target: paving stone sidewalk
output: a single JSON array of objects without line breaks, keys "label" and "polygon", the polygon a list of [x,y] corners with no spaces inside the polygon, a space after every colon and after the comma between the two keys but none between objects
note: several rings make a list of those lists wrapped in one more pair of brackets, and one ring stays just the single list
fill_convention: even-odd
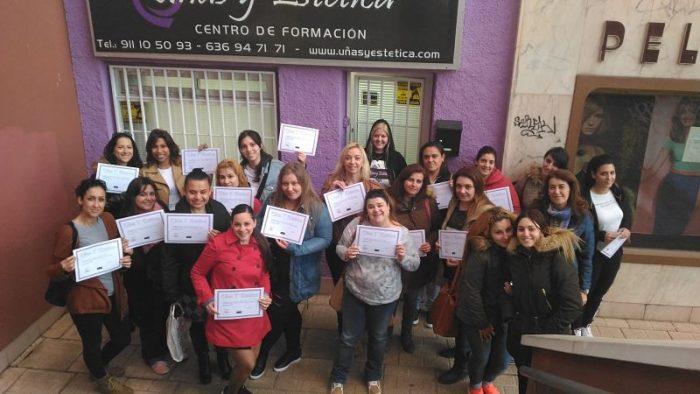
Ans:
[{"label": "paving stone sidewalk", "polygon": [[[0,374],[0,393],[93,393],[95,387],[88,375],[81,356],[81,344],[77,333],[68,315],[64,315],[9,368]],[[272,352],[268,362],[268,370],[262,379],[248,382],[247,386],[255,393],[326,393],[328,378],[337,347],[336,316],[327,303],[327,296],[318,296],[300,306],[303,310],[303,359],[283,373],[272,372],[272,364],[284,349],[284,338],[280,340]],[[386,393],[468,393],[467,380],[450,386],[439,385],[436,380],[437,375],[450,367],[451,361],[437,356],[437,351],[451,344],[452,340],[436,336],[421,323],[414,329],[417,350],[413,355],[401,351],[397,328],[391,342],[391,348],[385,359],[383,386]],[[191,358],[173,367],[171,373],[162,377],[154,375],[140,357],[138,336],[134,334],[132,344],[111,363],[125,368],[125,377],[119,378],[139,393],[218,393],[225,384],[216,374],[217,369],[212,358],[213,382],[207,386],[198,384],[196,360]],[[619,338],[680,340],[700,340],[700,324],[597,318],[593,330],[595,336]],[[361,377],[364,354],[360,354],[355,361],[345,393],[367,393]],[[512,364],[504,375],[499,377],[495,383],[503,394],[517,393],[517,381]]]}]

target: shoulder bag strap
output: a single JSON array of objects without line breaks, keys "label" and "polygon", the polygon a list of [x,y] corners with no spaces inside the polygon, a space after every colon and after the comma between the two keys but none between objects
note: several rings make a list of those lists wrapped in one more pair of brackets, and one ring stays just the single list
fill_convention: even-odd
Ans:
[{"label": "shoulder bag strap", "polygon": [[267,164],[266,168],[265,173],[262,178],[257,191],[256,196],[257,199],[261,199],[260,198],[265,188],[266,182],[269,176],[270,169],[272,161],[272,159],[270,159]]}]

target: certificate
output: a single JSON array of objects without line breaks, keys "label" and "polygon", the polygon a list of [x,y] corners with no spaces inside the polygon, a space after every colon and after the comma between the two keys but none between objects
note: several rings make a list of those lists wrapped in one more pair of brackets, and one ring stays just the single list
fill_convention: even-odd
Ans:
[{"label": "certificate", "polygon": [[121,193],[125,192],[130,182],[139,176],[139,168],[119,165],[115,165],[100,163],[98,163],[96,175],[96,179],[103,180],[106,184],[108,193]]},{"label": "certificate", "polygon": [[444,209],[448,208],[451,199],[453,195],[453,193],[448,180],[447,182],[442,182],[433,184],[428,186],[429,189],[431,189],[435,198],[439,209]]},{"label": "certificate", "polygon": [[489,200],[495,205],[503,208],[511,212],[513,212],[514,209],[509,187],[504,187],[484,191]]},{"label": "certificate", "polygon": [[164,215],[165,217],[165,242],[178,244],[199,243],[206,243],[208,240],[208,233],[213,227],[213,214],[196,214],[174,213],[168,213]]},{"label": "certificate", "polygon": [[158,242],[164,240],[164,210],[159,210],[115,220],[121,237],[127,239],[129,248],[135,248],[144,245]]},{"label": "certificate", "polygon": [[264,288],[248,288],[246,289],[215,289],[214,300],[217,313],[214,318],[216,320],[229,320],[262,317],[263,311],[259,303],[264,294]]},{"label": "certificate", "polygon": [[208,148],[203,150],[193,149],[181,149],[182,159],[182,166],[183,174],[186,175],[196,168],[200,168],[205,172],[209,174],[214,174],[219,161],[219,148]]},{"label": "certificate", "polygon": [[120,260],[123,256],[122,243],[120,238],[97,243],[84,247],[73,250],[73,255],[75,258],[75,278],[76,282],[82,281],[114,271],[121,268]]},{"label": "certificate", "polygon": [[685,145],[684,153],[682,159],[683,162],[689,162],[700,163],[700,127],[691,127],[688,134]]},{"label": "certificate", "polygon": [[398,245],[400,233],[398,228],[389,228],[359,225],[357,227],[356,239],[360,254],[372,256],[394,258],[396,255],[396,246]]},{"label": "certificate", "polygon": [[448,230],[439,230],[439,237],[440,247],[439,256],[440,258],[449,259],[462,259],[466,243],[468,231]]},{"label": "certificate", "polygon": [[364,199],[366,193],[363,182],[359,182],[343,189],[337,189],[324,194],[324,198],[332,221],[334,222],[340,219],[363,212],[364,206]]},{"label": "certificate", "polygon": [[309,215],[280,208],[268,205],[265,212],[261,232],[264,235],[271,238],[283,240],[294,244],[301,245],[303,241],[309,219]]},{"label": "certificate", "polygon": [[425,257],[427,254],[421,251],[420,250],[420,246],[426,242],[425,235],[425,230],[409,230],[409,236],[412,240],[413,245],[415,246],[416,252],[419,257]]},{"label": "certificate", "polygon": [[602,248],[599,252],[610,259],[623,245],[627,239],[619,236],[613,240]]},{"label": "certificate", "polygon": [[281,123],[280,132],[278,143],[278,151],[291,152],[302,152],[309,156],[315,156],[318,139],[319,130],[316,129]]},{"label": "certificate", "polygon": [[248,187],[217,187],[214,187],[213,196],[214,200],[218,201],[224,205],[229,213],[230,213],[233,208],[240,204],[246,204],[253,208],[254,206],[254,192],[252,188]]}]

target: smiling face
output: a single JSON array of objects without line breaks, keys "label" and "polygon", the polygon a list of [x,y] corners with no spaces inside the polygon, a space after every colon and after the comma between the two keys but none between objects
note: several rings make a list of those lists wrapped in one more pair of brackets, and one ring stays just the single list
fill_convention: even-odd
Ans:
[{"label": "smiling face", "polygon": [[206,180],[189,180],[185,186],[185,196],[190,206],[193,210],[203,210],[209,201],[211,194],[211,184]]},{"label": "smiling face", "polygon": [[296,175],[292,173],[283,176],[280,183],[283,193],[285,197],[288,201],[295,202],[299,200],[302,194],[302,185],[298,180]]},{"label": "smiling face", "polygon": [[517,225],[517,238],[521,245],[527,248],[532,248],[541,237],[542,235],[541,231],[539,227],[535,222],[528,218],[522,218]]},{"label": "smiling face", "polygon": [[260,157],[261,147],[251,138],[247,136],[241,140],[240,144],[239,149],[241,153],[248,162],[252,165],[257,165],[260,161],[261,155]]},{"label": "smiling face", "polygon": [[416,196],[420,191],[422,187],[424,182],[424,178],[423,173],[419,172],[413,172],[408,178],[404,180],[403,185],[404,191],[406,196],[412,198]]},{"label": "smiling face", "polygon": [[571,191],[569,184],[564,180],[552,177],[548,183],[548,196],[552,205],[557,209],[563,209],[567,206]]},{"label": "smiling face", "polygon": [[697,114],[694,110],[693,106],[689,104],[685,104],[680,108],[679,113],[679,117],[681,125],[686,128],[692,127],[695,123],[697,118]]},{"label": "smiling face", "polygon": [[439,149],[435,147],[428,147],[423,150],[421,160],[422,158],[422,165],[430,174],[434,174],[438,173],[445,159],[445,155],[440,153]]},{"label": "smiling face", "polygon": [[170,150],[166,142],[163,138],[158,138],[153,145],[151,151],[152,154],[158,164],[166,164],[166,165],[170,163]]},{"label": "smiling face", "polygon": [[227,168],[222,168],[217,171],[217,186],[228,187],[239,187],[239,181],[238,177],[234,171],[230,168],[226,167]]},{"label": "smiling face", "polygon": [[121,137],[117,139],[113,152],[118,165],[127,165],[129,161],[133,158],[134,148],[132,143],[130,139],[126,137]]},{"label": "smiling face", "polygon": [[495,161],[496,159],[494,154],[490,153],[485,153],[477,160],[476,165],[477,168],[482,177],[485,179],[492,173],[495,167]]},{"label": "smiling face", "polygon": [[499,246],[503,247],[503,248],[507,247],[513,234],[511,221],[508,219],[503,219],[499,221],[494,223],[490,227],[490,237],[493,242]]},{"label": "smiling face", "polygon": [[350,148],[347,152],[342,158],[343,162],[343,166],[345,171],[348,175],[355,176],[361,173],[362,167],[362,152],[357,148]]},{"label": "smiling face", "polygon": [[231,226],[236,236],[240,241],[241,243],[246,244],[249,242],[255,228],[256,224],[255,220],[250,213],[246,212],[242,212],[233,216]]},{"label": "smiling face", "polygon": [[156,201],[156,194],[153,186],[149,185],[145,185],[140,192],[135,198],[134,203],[136,207],[139,212],[145,212],[152,211],[155,205]]},{"label": "smiling face", "polygon": [[367,215],[370,222],[373,226],[384,226],[390,222],[390,207],[387,201],[382,198],[378,197],[376,198],[367,199],[366,206]]},{"label": "smiling face", "polygon": [[80,205],[82,213],[92,218],[96,218],[103,213],[106,201],[106,193],[103,188],[96,186],[88,189],[82,197],[78,197],[78,204]]},{"label": "smiling face", "polygon": [[389,139],[387,126],[383,123],[379,123],[372,129],[371,136],[371,140],[374,152],[380,153],[384,151],[388,144]]},{"label": "smiling face", "polygon": [[614,185],[616,179],[616,175],[615,166],[612,164],[603,164],[591,175],[595,182],[595,186],[600,189],[608,189]]},{"label": "smiling face", "polygon": [[454,191],[457,197],[460,202],[469,202],[473,201],[476,193],[474,183],[470,178],[466,177],[458,177],[454,182]]}]

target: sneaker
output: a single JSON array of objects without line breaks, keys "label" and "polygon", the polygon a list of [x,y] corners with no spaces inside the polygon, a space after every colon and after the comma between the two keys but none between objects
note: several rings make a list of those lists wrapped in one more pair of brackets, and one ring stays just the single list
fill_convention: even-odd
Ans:
[{"label": "sneaker", "polygon": [[108,374],[101,378],[97,380],[97,388],[100,393],[105,394],[133,394],[133,390],[129,387],[118,381],[112,376]]},{"label": "sneaker", "polygon": [[497,388],[493,383],[489,382],[485,382],[482,384],[482,388],[483,394],[500,394],[499,390]]},{"label": "sneaker", "polygon": [[382,392],[381,388],[380,383],[379,381],[372,381],[368,382],[368,394],[381,394]]},{"label": "sneaker", "polygon": [[170,370],[167,363],[166,362],[161,360],[162,361],[157,361],[150,365],[150,367],[155,374],[158,375],[164,375],[169,374]]},{"label": "sneaker", "polygon": [[585,337],[594,337],[593,333],[592,335],[591,325],[587,325],[586,327],[582,327],[581,330],[582,336]]},{"label": "sneaker", "polygon": [[426,313],[425,311],[425,327],[431,329],[433,328],[433,324],[432,319],[430,312],[431,311],[427,311]]},{"label": "sneaker", "polygon": [[263,364],[256,364],[254,368],[251,372],[249,376],[250,380],[258,380],[258,379],[262,378],[265,373],[267,367]]},{"label": "sneaker", "polygon": [[343,384],[341,383],[332,383],[330,394],[343,394]]},{"label": "sneaker", "polygon": [[470,386],[469,389],[469,394],[484,394],[482,387],[475,388]]},{"label": "sneaker", "polygon": [[574,336],[580,336],[578,337],[582,336],[582,332],[583,328],[576,328],[573,330]]},{"label": "sneaker", "polygon": [[455,347],[448,347],[450,348],[445,348],[439,351],[438,354],[440,357],[447,358],[453,358],[455,357],[456,349]]},{"label": "sneaker", "polygon": [[412,321],[412,325],[414,326],[419,324],[420,320],[419,316],[416,316],[415,320]]},{"label": "sneaker", "polygon": [[279,358],[274,364],[273,369],[276,372],[282,372],[288,369],[292,365],[300,361],[301,359],[301,353],[292,354],[286,353]]},{"label": "sneaker", "polygon": [[453,366],[451,369],[439,375],[438,382],[445,385],[450,385],[458,382],[464,379],[468,374],[466,369],[458,368]]}]

